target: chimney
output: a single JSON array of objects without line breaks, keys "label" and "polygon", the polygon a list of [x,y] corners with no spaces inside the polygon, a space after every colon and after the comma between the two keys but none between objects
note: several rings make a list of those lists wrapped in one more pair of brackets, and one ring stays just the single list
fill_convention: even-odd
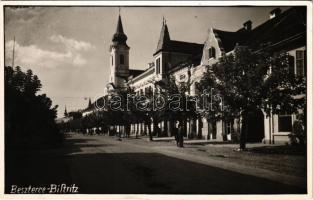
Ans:
[{"label": "chimney", "polygon": [[243,25],[245,30],[250,31],[251,31],[252,27],[252,22],[253,21],[250,20],[246,21]]},{"label": "chimney", "polygon": [[270,12],[270,19],[274,18],[281,14],[281,9],[280,8],[276,8]]}]

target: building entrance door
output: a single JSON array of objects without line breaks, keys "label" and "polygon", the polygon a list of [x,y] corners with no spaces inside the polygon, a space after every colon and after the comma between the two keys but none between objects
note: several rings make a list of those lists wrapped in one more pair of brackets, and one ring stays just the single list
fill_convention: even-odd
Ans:
[{"label": "building entrance door", "polygon": [[249,114],[247,120],[247,125],[248,130],[247,135],[247,142],[262,142],[262,140],[264,137],[264,115],[262,111],[261,110],[257,110],[257,111],[250,113]]}]

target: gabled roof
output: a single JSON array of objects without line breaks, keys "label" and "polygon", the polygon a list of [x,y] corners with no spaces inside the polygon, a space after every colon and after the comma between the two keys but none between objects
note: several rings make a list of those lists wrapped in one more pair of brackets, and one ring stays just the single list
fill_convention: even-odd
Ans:
[{"label": "gabled roof", "polygon": [[[255,28],[250,31],[246,30],[242,28],[235,32],[231,32],[213,29],[214,34],[220,41],[221,48],[223,48],[226,53],[233,50],[235,48],[236,44],[241,45],[248,46],[251,48],[256,50],[266,46],[276,45],[278,43],[292,41],[293,45],[302,45],[305,44],[306,20],[306,7],[293,7],[267,21]],[[289,42],[288,46],[289,45],[293,46]],[[279,47],[282,48],[282,46]]]},{"label": "gabled roof", "polygon": [[293,7],[280,14],[260,25],[251,31],[250,37],[249,37],[244,44],[249,46],[254,49],[258,49],[263,45],[273,45],[283,41],[290,40],[294,37],[298,37],[300,33],[304,37],[298,38],[298,42],[302,43],[301,45],[305,44],[306,24],[306,7],[302,7]]},{"label": "gabled roof", "polygon": [[238,44],[242,44],[245,38],[249,35],[249,31],[247,31],[243,29],[241,29],[236,32],[232,32],[224,31],[216,29],[213,29],[213,31],[215,35],[216,38],[220,39],[220,43],[221,47],[225,52],[226,53],[232,50],[233,50],[237,43]]}]

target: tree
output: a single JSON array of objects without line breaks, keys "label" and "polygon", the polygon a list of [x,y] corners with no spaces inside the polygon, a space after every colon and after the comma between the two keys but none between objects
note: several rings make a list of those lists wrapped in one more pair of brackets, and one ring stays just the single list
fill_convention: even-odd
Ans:
[{"label": "tree", "polygon": [[33,147],[47,145],[54,145],[61,141],[62,137],[59,133],[59,131],[55,121],[57,110],[57,105],[52,107],[52,101],[45,94],[37,95],[37,92],[40,91],[41,83],[38,77],[28,70],[25,74],[18,65],[14,70],[11,66],[6,66],[4,72],[5,70],[5,117],[6,115],[5,123],[6,145],[8,146],[15,145],[27,147]]},{"label": "tree", "polygon": [[[185,136],[187,129],[186,124],[188,119],[190,121],[196,119],[199,115],[196,110],[197,103],[193,99],[190,95],[190,88],[191,82],[188,78],[188,82],[177,83],[174,76],[168,75],[164,79],[160,81],[155,83],[156,87],[155,93],[152,101],[156,101],[156,105],[159,96],[164,99],[164,107],[160,109],[156,110],[156,112],[150,112],[150,114],[156,123],[160,121],[171,122],[164,127],[168,130],[173,133],[174,124],[178,121],[182,124],[183,131]],[[189,137],[193,137],[193,135],[188,135]]]},{"label": "tree", "polygon": [[[293,112],[302,107],[303,107],[303,99],[297,100],[293,97],[296,95],[304,94],[305,88],[305,80],[299,77],[295,77],[293,73],[290,69],[291,65],[288,61],[289,59],[288,54],[284,53],[275,55],[265,51],[254,52],[245,47],[236,47],[233,54],[225,55],[219,59],[219,62],[209,67],[201,82],[202,88],[214,88],[222,98],[224,106],[216,111],[222,115],[221,118],[225,120],[227,118],[238,118],[242,120],[242,126],[240,136],[240,149],[245,149],[247,133],[249,124],[247,122],[248,118],[259,110],[263,110],[267,115],[279,113],[283,111]],[[210,116],[214,116],[216,112],[207,114]],[[203,111],[208,113],[207,110]]]}]

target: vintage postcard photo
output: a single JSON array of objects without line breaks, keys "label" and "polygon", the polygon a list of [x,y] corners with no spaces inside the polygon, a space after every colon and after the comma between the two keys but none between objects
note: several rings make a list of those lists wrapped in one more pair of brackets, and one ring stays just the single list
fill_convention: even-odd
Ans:
[{"label": "vintage postcard photo", "polygon": [[4,2],[1,7],[3,20],[3,116],[3,174],[2,195],[18,199],[26,194],[57,198],[78,197],[85,194],[96,194],[108,199],[113,195],[151,198],[155,195],[175,199],[178,194],[180,200],[189,197],[209,199],[212,194],[224,198],[234,198],[230,195],[281,195],[283,199],[293,194],[297,198],[307,199],[311,193],[312,124],[308,123],[312,112],[311,80],[312,72],[312,4],[308,2],[277,3],[273,2],[261,3],[248,2],[223,4],[177,3],[168,4],[152,3],[147,4],[118,2],[107,4],[103,2],[50,3]]}]

